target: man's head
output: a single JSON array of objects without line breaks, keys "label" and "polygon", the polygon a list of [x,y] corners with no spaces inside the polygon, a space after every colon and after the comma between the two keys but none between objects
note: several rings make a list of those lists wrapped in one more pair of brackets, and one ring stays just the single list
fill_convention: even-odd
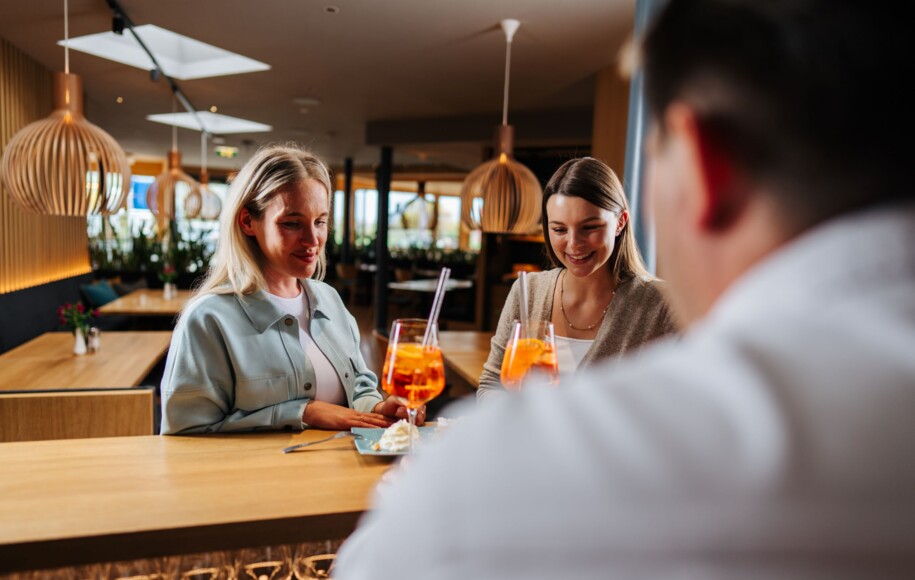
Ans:
[{"label": "man's head", "polygon": [[674,304],[687,323],[701,317],[734,279],[785,241],[821,221],[849,211],[913,195],[902,156],[912,124],[896,84],[912,45],[899,4],[886,2],[864,3],[854,0],[670,0],[644,37],[641,54],[647,99],[655,123],[649,141],[648,196],[654,210],[658,235],[658,262],[671,284]]}]

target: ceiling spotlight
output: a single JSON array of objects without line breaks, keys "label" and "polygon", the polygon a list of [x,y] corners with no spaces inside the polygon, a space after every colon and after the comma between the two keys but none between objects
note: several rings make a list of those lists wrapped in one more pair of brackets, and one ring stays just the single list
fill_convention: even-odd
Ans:
[{"label": "ceiling spotlight", "polygon": [[122,104],[124,101],[123,97],[119,96],[116,98],[116,102],[119,104]]},{"label": "ceiling spotlight", "polygon": [[209,108],[210,112],[215,113],[219,110],[218,109],[216,105],[213,105]]}]

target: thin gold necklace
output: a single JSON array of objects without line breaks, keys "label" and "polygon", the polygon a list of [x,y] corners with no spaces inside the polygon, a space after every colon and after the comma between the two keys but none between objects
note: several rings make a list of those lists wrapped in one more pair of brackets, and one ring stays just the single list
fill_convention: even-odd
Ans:
[{"label": "thin gold necklace", "polygon": [[566,269],[562,273],[562,279],[560,282],[560,308],[563,318],[570,329],[582,331],[591,331],[600,323],[601,323],[609,309],[615,295],[615,290],[614,290],[606,307],[596,322],[585,328],[576,327],[569,319],[564,308],[564,281],[567,271]]}]

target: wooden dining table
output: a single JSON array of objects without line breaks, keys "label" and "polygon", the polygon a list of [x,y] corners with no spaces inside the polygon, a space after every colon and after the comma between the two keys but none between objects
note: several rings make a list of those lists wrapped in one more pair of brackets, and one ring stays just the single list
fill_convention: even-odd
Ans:
[{"label": "wooden dining table", "polygon": [[168,349],[172,333],[168,331],[106,331],[100,335],[101,347],[98,352],[79,356],[73,354],[74,336],[68,332],[49,332],[0,355],[0,391],[28,391],[43,390],[120,388],[137,386],[164,356]]},{"label": "wooden dining table", "polygon": [[485,363],[489,354],[494,333],[478,331],[440,331],[439,336],[440,344],[447,373],[453,373],[453,377],[457,377],[463,384],[464,390],[475,391]]},{"label": "wooden dining table", "polygon": [[99,314],[104,315],[158,316],[176,316],[192,296],[192,292],[188,290],[177,290],[175,296],[166,300],[163,289],[140,289],[129,293],[99,308]]},{"label": "wooden dining table", "polygon": [[327,431],[294,432],[127,437],[10,443],[0,444],[0,463],[5,474],[0,479],[0,573],[249,547],[345,538],[354,528],[361,514],[369,508],[372,489],[391,465],[390,459],[359,455],[349,437],[288,454],[280,452],[286,446],[329,436]]}]

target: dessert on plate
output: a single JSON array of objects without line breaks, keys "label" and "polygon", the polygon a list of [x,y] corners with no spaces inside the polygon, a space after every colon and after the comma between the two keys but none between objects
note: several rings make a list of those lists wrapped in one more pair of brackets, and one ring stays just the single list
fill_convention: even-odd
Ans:
[{"label": "dessert on plate", "polygon": [[[410,440],[410,425],[408,421],[404,419],[395,423],[386,429],[377,442],[372,445],[373,451],[400,452],[404,452],[409,448]],[[418,427],[412,427],[414,437],[419,440],[419,432]]]}]

